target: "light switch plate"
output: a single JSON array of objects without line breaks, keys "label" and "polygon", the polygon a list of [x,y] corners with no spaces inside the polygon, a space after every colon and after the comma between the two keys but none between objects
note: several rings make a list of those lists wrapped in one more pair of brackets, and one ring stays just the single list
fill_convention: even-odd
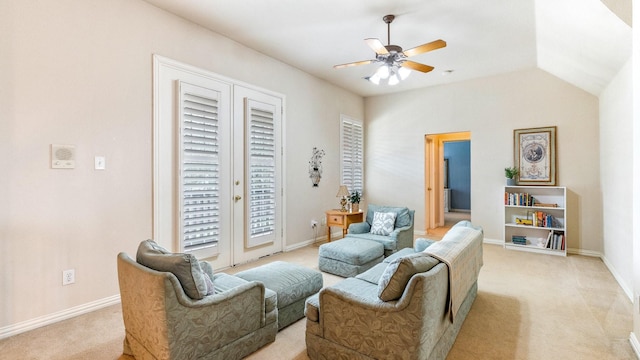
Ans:
[{"label": "light switch plate", "polygon": [[105,157],[103,156],[95,156],[95,169],[98,170],[103,170],[106,168]]}]

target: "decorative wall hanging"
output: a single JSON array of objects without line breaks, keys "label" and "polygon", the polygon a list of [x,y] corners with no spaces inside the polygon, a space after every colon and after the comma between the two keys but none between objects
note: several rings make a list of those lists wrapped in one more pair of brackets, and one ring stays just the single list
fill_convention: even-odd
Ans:
[{"label": "decorative wall hanging", "polygon": [[314,147],[312,152],[312,156],[309,162],[309,176],[312,181],[313,187],[318,187],[321,178],[322,172],[322,158],[325,154],[324,150],[320,150]]},{"label": "decorative wall hanging", "polygon": [[542,185],[555,186],[557,177],[556,168],[556,126],[525,129],[518,129],[514,130],[514,149],[515,165],[519,172],[518,185]]}]

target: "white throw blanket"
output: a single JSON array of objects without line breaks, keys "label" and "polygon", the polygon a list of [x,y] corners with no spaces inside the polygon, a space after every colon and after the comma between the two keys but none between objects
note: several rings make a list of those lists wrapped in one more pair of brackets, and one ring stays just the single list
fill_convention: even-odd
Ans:
[{"label": "white throw blanket", "polygon": [[477,280],[480,269],[483,265],[482,248],[482,244],[483,236],[482,231],[471,227],[461,226],[454,226],[447,233],[443,239],[426,248],[424,252],[441,261],[447,265],[449,270],[449,311],[451,321],[453,321],[469,290]]}]

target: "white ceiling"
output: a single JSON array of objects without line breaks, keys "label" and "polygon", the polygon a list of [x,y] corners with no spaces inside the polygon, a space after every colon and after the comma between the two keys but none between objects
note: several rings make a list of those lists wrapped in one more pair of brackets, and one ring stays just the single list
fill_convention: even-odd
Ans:
[{"label": "white ceiling", "polygon": [[[378,95],[510,72],[537,66],[597,96],[631,55],[631,28],[598,0],[487,0],[479,1],[457,0],[331,0],[315,1],[293,0],[144,0],[150,3],[276,59],[363,96]],[[446,40],[448,47],[415,56],[410,59],[433,66],[435,70],[426,74],[415,72],[406,80],[395,86],[377,86],[363,79],[374,72],[376,65],[372,64],[334,70],[333,65],[374,58],[374,52],[362,41],[373,36],[387,44],[387,25],[381,20],[385,14],[393,14],[397,17],[391,25],[391,43],[407,49],[438,39]],[[605,0],[612,9],[625,13],[630,8],[631,0]]]}]

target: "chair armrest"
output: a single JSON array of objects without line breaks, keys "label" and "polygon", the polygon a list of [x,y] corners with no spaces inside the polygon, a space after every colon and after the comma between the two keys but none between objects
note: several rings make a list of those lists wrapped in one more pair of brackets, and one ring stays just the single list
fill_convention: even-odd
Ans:
[{"label": "chair armrest", "polygon": [[348,232],[351,233],[356,234],[369,233],[370,231],[370,225],[366,222],[362,222],[358,223],[353,223],[349,225]]},{"label": "chair armrest", "polygon": [[413,225],[408,226],[396,228],[389,236],[396,241],[396,250],[404,248],[409,248],[413,247]]}]

